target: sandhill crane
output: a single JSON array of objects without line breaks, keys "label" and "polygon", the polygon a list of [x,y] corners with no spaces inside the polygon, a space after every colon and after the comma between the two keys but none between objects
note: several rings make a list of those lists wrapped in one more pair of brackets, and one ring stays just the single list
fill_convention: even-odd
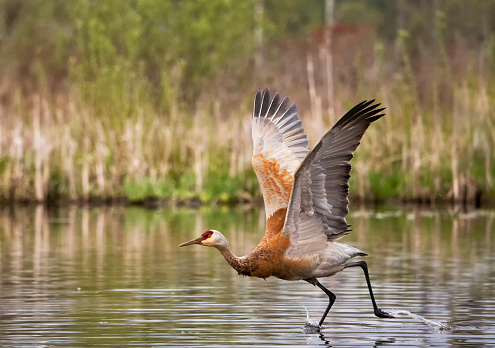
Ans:
[{"label": "sandhill crane", "polygon": [[318,278],[331,276],[347,268],[359,266],[364,272],[375,315],[382,318],[393,318],[391,314],[379,309],[375,301],[365,260],[347,263],[351,258],[368,255],[355,247],[335,242],[350,232],[346,219],[349,211],[348,186],[351,167],[349,163],[364,133],[371,123],[382,117],[384,108],[376,108],[381,104],[373,104],[374,100],[361,102],[344,115],[322,138],[312,151],[308,151],[308,141],[299,118],[295,104],[290,105],[287,97],[281,101],[278,93],[270,100],[269,92],[266,88],[262,93],[258,90],[255,97],[252,122],[253,153],[252,164],[258,178],[264,200],[266,215],[266,232],[257,247],[246,256],[238,257],[233,254],[225,237],[218,230],[208,230],[198,238],[178,245],[182,247],[195,244],[217,248],[231,266],[241,275],[265,278],[273,276],[286,280],[303,280],[320,288],[329,298],[329,303],[319,323],[320,328],[337,297],[319,282]]}]

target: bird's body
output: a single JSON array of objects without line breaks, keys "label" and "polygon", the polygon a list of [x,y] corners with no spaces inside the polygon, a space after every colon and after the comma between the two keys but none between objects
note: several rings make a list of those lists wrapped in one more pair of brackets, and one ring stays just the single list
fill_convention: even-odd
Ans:
[{"label": "bird's body", "polygon": [[199,238],[179,245],[184,246],[195,244],[216,247],[235,270],[241,275],[265,278],[272,276],[286,280],[304,280],[321,288],[330,297],[330,303],[320,322],[320,327],[336,296],[321,285],[316,278],[328,277],[348,267],[359,266],[364,270],[375,312],[379,317],[391,317],[376,307],[365,262],[345,263],[355,256],[367,256],[364,252],[351,246],[336,242],[350,231],[346,219],[348,212],[348,183],[351,167],[349,162],[369,124],[383,116],[373,101],[360,103],[339,120],[331,130],[327,132],[311,152],[307,148],[308,142],[294,104],[290,105],[287,97],[281,102],[277,93],[271,101],[267,90],[256,94],[253,112],[253,151],[252,164],[258,178],[265,203],[266,219],[266,231],[260,242],[252,252],[242,257],[234,256],[225,237],[217,230],[208,230]]},{"label": "bird's body", "polygon": [[[290,245],[290,239],[282,234],[282,229],[278,233],[274,233],[271,238],[264,237],[253,251],[247,255],[242,257],[238,257],[233,254],[228,244],[217,248],[222,254],[230,265],[241,275],[263,278],[265,279],[272,276],[285,280],[302,280],[314,278],[329,277],[342,270],[346,261],[356,256],[366,256],[364,252],[345,244],[334,242],[326,242],[326,247],[319,253],[310,254],[298,257],[293,257],[287,256],[287,251]],[[283,210],[278,218],[283,223]]]}]

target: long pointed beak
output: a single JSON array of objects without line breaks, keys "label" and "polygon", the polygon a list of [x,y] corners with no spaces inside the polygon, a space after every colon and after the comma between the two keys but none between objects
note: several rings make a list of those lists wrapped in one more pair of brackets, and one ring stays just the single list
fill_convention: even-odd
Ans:
[{"label": "long pointed beak", "polygon": [[180,244],[179,247],[189,246],[190,245],[197,244],[201,244],[201,243],[203,239],[204,238],[201,237],[194,239],[190,241]]}]

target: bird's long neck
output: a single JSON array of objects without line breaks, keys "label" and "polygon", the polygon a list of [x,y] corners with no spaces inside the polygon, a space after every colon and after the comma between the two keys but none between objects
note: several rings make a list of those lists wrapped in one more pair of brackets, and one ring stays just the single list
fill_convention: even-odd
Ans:
[{"label": "bird's long neck", "polygon": [[217,248],[224,257],[231,267],[233,267],[239,274],[246,275],[250,275],[250,269],[249,265],[247,261],[244,257],[238,257],[233,254],[229,246],[227,245],[223,246],[222,244],[222,246],[218,246]]}]

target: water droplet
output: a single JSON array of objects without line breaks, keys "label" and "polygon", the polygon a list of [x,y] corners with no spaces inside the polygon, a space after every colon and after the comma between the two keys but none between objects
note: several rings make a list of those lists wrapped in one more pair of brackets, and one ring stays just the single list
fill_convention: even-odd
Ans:
[{"label": "water droplet", "polygon": [[453,329],[449,325],[436,321],[427,319],[419,315],[410,312],[406,310],[391,310],[386,312],[394,316],[398,314],[404,314],[409,316],[419,321],[424,323],[432,328],[441,332],[445,331],[449,331]]}]

